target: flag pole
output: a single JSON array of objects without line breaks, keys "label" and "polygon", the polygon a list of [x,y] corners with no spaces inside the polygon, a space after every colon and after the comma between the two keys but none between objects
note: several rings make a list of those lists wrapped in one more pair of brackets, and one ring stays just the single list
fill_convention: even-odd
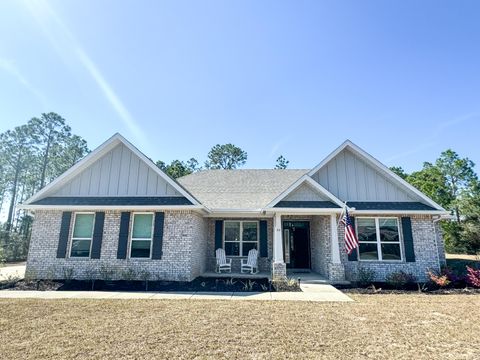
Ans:
[{"label": "flag pole", "polygon": [[347,205],[347,200],[346,202],[345,200],[344,205],[342,209],[342,212],[341,212],[337,225],[337,229],[340,225],[341,220],[342,222],[342,218],[346,209]]}]

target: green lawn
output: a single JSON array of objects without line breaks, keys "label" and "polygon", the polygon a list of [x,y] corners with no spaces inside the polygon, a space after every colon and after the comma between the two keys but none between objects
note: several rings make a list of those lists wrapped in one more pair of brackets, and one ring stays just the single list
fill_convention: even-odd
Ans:
[{"label": "green lawn", "polygon": [[480,359],[480,296],[470,295],[354,295],[355,303],[325,303],[237,301],[151,300],[0,300],[0,359],[69,358],[83,359],[204,358],[274,358],[375,359]]}]

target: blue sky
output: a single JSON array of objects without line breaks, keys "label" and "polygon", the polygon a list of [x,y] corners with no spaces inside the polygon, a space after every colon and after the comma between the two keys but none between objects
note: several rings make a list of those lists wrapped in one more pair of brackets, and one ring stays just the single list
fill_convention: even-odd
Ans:
[{"label": "blue sky", "polygon": [[0,1],[0,131],[14,127],[43,112],[54,111],[65,117],[75,132],[84,137],[92,149],[118,130],[154,160],[189,159],[192,155],[203,162],[209,149],[217,143],[233,142],[249,153],[247,168],[270,168],[281,153],[290,161],[291,167],[311,168],[348,137],[387,165],[399,165],[410,171],[420,168],[423,161],[433,161],[441,151],[450,147],[480,164],[480,147],[477,140],[480,127],[480,3],[476,1],[104,1],[5,1]]}]

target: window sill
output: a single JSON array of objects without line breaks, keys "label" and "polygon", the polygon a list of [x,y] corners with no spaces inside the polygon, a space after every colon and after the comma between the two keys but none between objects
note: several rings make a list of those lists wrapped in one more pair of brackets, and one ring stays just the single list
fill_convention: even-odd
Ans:
[{"label": "window sill", "polygon": [[363,263],[377,263],[381,264],[386,263],[391,263],[398,264],[405,263],[405,261],[403,260],[357,260],[358,262]]}]

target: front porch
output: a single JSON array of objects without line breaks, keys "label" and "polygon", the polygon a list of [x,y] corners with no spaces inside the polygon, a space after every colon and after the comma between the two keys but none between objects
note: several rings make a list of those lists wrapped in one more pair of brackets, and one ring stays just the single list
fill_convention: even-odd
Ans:
[{"label": "front porch", "polygon": [[273,243],[272,278],[283,277],[303,278],[307,281],[312,281],[330,283],[345,283],[345,270],[341,260],[340,248],[338,232],[338,213],[306,213],[301,214],[283,213],[275,213],[273,219]]},{"label": "front porch", "polygon": [[[208,225],[207,257],[205,271],[197,275],[206,277],[256,279],[265,278],[305,278],[332,283],[345,282],[345,271],[341,259],[339,237],[337,229],[339,212],[332,209],[303,209],[302,213],[283,210],[267,213],[262,216],[211,218]],[[251,226],[258,223],[258,241],[256,247],[259,251],[258,264],[259,274],[241,274],[240,269],[241,261],[246,259],[247,250],[240,251],[242,243],[238,241],[234,252],[231,246],[232,242],[230,233],[227,242],[225,226],[227,222],[231,228],[232,223],[247,223]],[[231,260],[232,273],[217,273],[215,252],[219,248],[224,248],[226,252],[226,257]],[[236,237],[241,238],[242,232],[238,231]],[[251,241],[247,245],[251,247]],[[263,222],[263,233],[261,230]]]}]

